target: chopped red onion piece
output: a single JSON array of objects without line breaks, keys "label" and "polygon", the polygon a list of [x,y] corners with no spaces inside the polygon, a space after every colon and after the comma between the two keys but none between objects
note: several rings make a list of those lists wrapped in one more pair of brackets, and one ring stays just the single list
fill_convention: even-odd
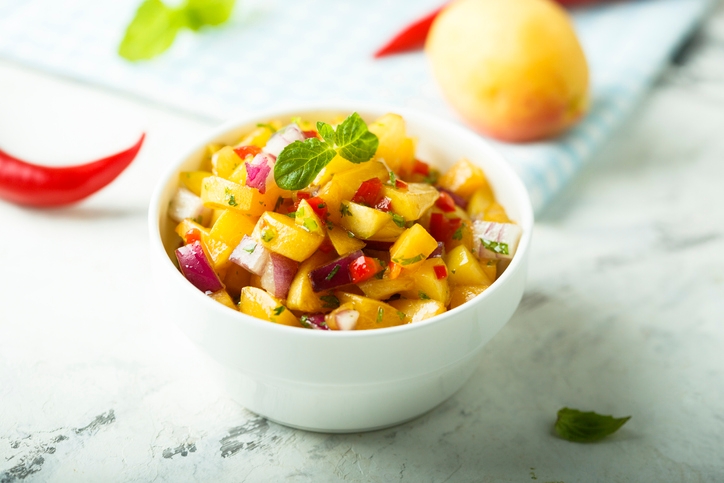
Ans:
[{"label": "chopped red onion piece", "polygon": [[260,282],[262,287],[274,296],[282,299],[286,298],[291,284],[299,266],[298,262],[273,252],[270,252],[269,260],[264,268]]},{"label": "chopped red onion piece", "polygon": [[215,292],[223,288],[222,284],[207,257],[200,242],[195,240],[195,242],[178,248],[175,252],[181,272],[190,283],[203,292]]},{"label": "chopped red onion piece", "polygon": [[334,316],[337,326],[341,330],[353,330],[356,326],[360,314],[357,310],[349,309],[338,311]]},{"label": "chopped red onion piece", "polygon": [[288,145],[296,141],[304,141],[305,137],[300,128],[294,122],[278,130],[269,140],[263,149],[263,151],[278,157],[282,150]]},{"label": "chopped red onion piece", "polygon": [[245,235],[239,245],[234,249],[229,258],[230,261],[257,275],[262,275],[270,256],[270,251],[264,247],[250,236]]},{"label": "chopped red onion piece", "polygon": [[502,223],[482,221],[477,220],[473,222],[473,246],[474,252],[479,258],[496,259],[511,259],[515,253],[523,230],[518,225],[511,223]]},{"label": "chopped red onion piece", "polygon": [[276,160],[273,155],[266,153],[259,153],[249,162],[245,163],[247,175],[246,184],[247,186],[258,189],[261,194],[265,193],[267,184],[267,180],[271,172],[273,166]]},{"label": "chopped red onion piece", "polygon": [[320,330],[330,330],[326,322],[324,313],[319,313],[315,314],[305,314],[300,318],[300,322],[307,327],[311,329]]},{"label": "chopped red onion piece", "polygon": [[314,292],[321,292],[352,283],[352,279],[349,268],[350,263],[363,255],[362,251],[358,250],[332,261],[313,270],[309,274]]},{"label": "chopped red onion piece", "polygon": [[437,248],[427,257],[430,258],[440,258],[444,257],[445,253],[445,246],[443,242],[437,242]]},{"label": "chopped red onion piece", "polygon": [[205,207],[201,198],[186,188],[184,187],[179,187],[169,205],[168,214],[171,219],[179,223],[185,219],[191,219],[197,223],[204,224],[210,219],[211,210]]}]

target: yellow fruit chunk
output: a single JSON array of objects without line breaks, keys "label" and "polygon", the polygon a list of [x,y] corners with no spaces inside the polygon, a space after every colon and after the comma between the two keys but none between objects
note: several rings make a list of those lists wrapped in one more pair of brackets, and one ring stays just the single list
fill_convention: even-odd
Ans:
[{"label": "yellow fruit chunk", "polygon": [[367,238],[367,240],[387,242],[395,242],[405,230],[402,220],[395,222],[394,218],[385,224],[373,235]]},{"label": "yellow fruit chunk", "polygon": [[407,221],[414,221],[419,219],[425,211],[432,207],[439,196],[439,191],[427,183],[409,183],[406,189],[400,189],[393,187],[387,185],[383,186],[383,196],[390,198],[392,211],[401,216]]},{"label": "yellow fruit chunk", "polygon": [[321,236],[325,236],[325,231],[323,223],[316,213],[306,200],[302,199],[299,203],[294,219],[296,224],[310,232],[315,233]]},{"label": "yellow fruit chunk", "polygon": [[497,276],[497,267],[498,261],[491,259],[480,259],[479,261],[482,269],[491,283],[496,280]]},{"label": "yellow fruit chunk", "polygon": [[341,256],[361,249],[366,245],[363,241],[357,238],[350,232],[345,229],[338,226],[333,226],[327,230],[327,235],[329,238],[337,253]]},{"label": "yellow fruit chunk", "polygon": [[243,160],[238,156],[231,146],[226,146],[214,153],[211,159],[212,165],[212,173],[217,176],[227,179],[239,166],[243,164]]},{"label": "yellow fruit chunk", "polygon": [[315,293],[313,290],[309,273],[314,269],[335,258],[334,253],[329,253],[317,252],[301,264],[291,284],[287,298],[287,305],[289,309],[307,312],[319,312],[329,310],[329,303],[319,297],[329,295],[324,293]]},{"label": "yellow fruit chunk", "polygon": [[401,295],[409,299],[434,300],[439,301],[442,305],[446,306],[450,298],[450,293],[448,277],[440,278],[435,270],[436,266],[446,267],[445,262],[440,258],[432,258],[423,261],[415,271],[404,276],[413,278],[414,284],[412,288],[401,292]]},{"label": "yellow fruit chunk", "polygon": [[389,304],[406,315],[406,322],[416,322],[427,319],[445,312],[447,310],[444,304],[436,300],[425,300],[399,299],[398,300],[390,301]]},{"label": "yellow fruit chunk", "polygon": [[346,170],[354,168],[356,164],[349,161],[338,155],[336,155],[320,172],[315,179],[312,184],[318,186],[322,186],[330,181],[334,175]]},{"label": "yellow fruit chunk", "polygon": [[487,181],[483,170],[466,158],[461,158],[441,177],[438,182],[440,186],[458,195],[467,200],[472,196],[475,191],[483,187],[487,186]]},{"label": "yellow fruit chunk", "polygon": [[416,224],[404,231],[390,249],[391,260],[404,268],[411,269],[420,265],[437,247],[437,242],[420,224]]},{"label": "yellow fruit chunk", "polygon": [[239,310],[244,313],[254,317],[283,325],[298,327],[302,327],[298,320],[290,310],[282,304],[282,302],[271,295],[263,289],[248,286],[241,289],[241,297],[239,305]]},{"label": "yellow fruit chunk", "polygon": [[384,161],[390,169],[399,174],[404,175],[410,173],[414,162],[415,154],[415,147],[414,142],[411,138],[407,137],[405,121],[400,115],[392,113],[388,113],[376,120],[368,126],[368,130],[376,135],[379,140],[378,148],[373,159]]},{"label": "yellow fruit chunk", "polygon": [[208,177],[212,175],[212,173],[207,171],[188,171],[186,172],[181,172],[179,176],[182,184],[193,193],[197,196],[200,196],[202,184],[203,180]]},{"label": "yellow fruit chunk", "polygon": [[343,200],[342,195],[342,191],[339,185],[332,182],[327,182],[316,195],[326,203],[328,211],[328,220],[336,224],[340,223],[342,216],[340,208]]},{"label": "yellow fruit chunk", "polygon": [[201,198],[207,207],[218,209],[233,209],[252,216],[259,216],[266,211],[273,211],[281,194],[281,190],[273,183],[268,186],[265,193],[261,194],[257,189],[241,185],[217,176],[210,176],[205,179],[202,184]]},{"label": "yellow fruit chunk", "polygon": [[354,310],[358,311],[360,315],[355,330],[363,330],[397,326],[405,323],[405,314],[386,303],[359,295],[343,292],[336,292],[336,295],[342,305],[346,304]]},{"label": "yellow fruit chunk", "polygon": [[401,276],[395,279],[382,279],[372,278],[358,284],[359,287],[367,297],[378,300],[385,300],[391,297],[391,296],[413,288],[414,284],[414,280],[411,278]]},{"label": "yellow fruit chunk", "polygon": [[363,182],[373,178],[377,178],[383,181],[389,180],[389,172],[386,166],[378,161],[372,160],[370,161],[358,164],[351,168],[343,171],[335,175],[330,182],[337,185],[340,190],[340,195],[342,200],[351,200]]},{"label": "yellow fruit chunk", "polygon": [[251,235],[258,218],[248,216],[243,213],[233,210],[223,210],[211,229],[208,236],[205,240],[207,247],[215,269],[219,269],[227,265],[229,257],[234,248],[238,245],[244,235]]},{"label": "yellow fruit chunk", "polygon": [[238,298],[243,287],[250,285],[250,281],[251,273],[236,264],[230,264],[223,279],[223,283],[226,288],[226,290],[230,296]]},{"label": "yellow fruit chunk", "polygon": [[470,198],[467,209],[467,212],[470,217],[474,219],[483,219],[485,211],[495,202],[495,199],[492,190],[486,182],[486,185],[477,189]]},{"label": "yellow fruit chunk", "polygon": [[465,303],[471,300],[488,288],[488,285],[476,285],[470,286],[462,285],[458,285],[451,288],[451,297],[449,305],[449,309],[452,309]]},{"label": "yellow fruit chunk", "polygon": [[226,290],[222,289],[215,292],[208,294],[209,297],[218,302],[234,310],[238,310],[232,299]]},{"label": "yellow fruit chunk", "polygon": [[301,262],[307,259],[317,250],[324,240],[324,236],[307,231],[304,227],[297,225],[295,220],[285,215],[273,212],[265,212],[260,218],[255,227],[252,236],[266,248],[274,252],[296,261]]},{"label": "yellow fruit chunk", "polygon": [[243,138],[240,141],[236,146],[237,147],[248,145],[252,145],[260,148],[264,147],[274,132],[282,127],[280,121],[272,121],[267,125],[259,126],[253,130]]},{"label": "yellow fruit chunk", "polygon": [[340,210],[342,214],[340,225],[345,229],[353,233],[357,238],[368,239],[376,233],[389,222],[393,222],[392,215],[382,211],[349,201],[343,201],[340,206]]},{"label": "yellow fruit chunk", "polygon": [[509,223],[511,222],[506,213],[505,209],[501,205],[496,202],[494,202],[485,210],[483,218],[484,221],[489,221],[501,223]]},{"label": "yellow fruit chunk", "polygon": [[510,141],[529,141],[558,134],[576,122],[586,110],[588,94],[588,69],[585,57],[568,14],[561,6],[550,0],[466,0],[453,2],[437,16],[428,34],[425,49],[438,83],[450,103],[473,128],[500,139]]},{"label": "yellow fruit chunk", "polygon": [[451,285],[489,285],[493,282],[487,276],[477,259],[464,245],[460,245],[448,252],[445,257],[448,269],[448,277]]}]

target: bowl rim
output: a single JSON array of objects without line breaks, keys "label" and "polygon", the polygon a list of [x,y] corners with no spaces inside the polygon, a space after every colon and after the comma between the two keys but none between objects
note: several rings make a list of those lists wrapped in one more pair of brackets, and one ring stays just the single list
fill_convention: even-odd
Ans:
[{"label": "bowl rim", "polygon": [[427,125],[440,126],[453,130],[456,136],[460,136],[480,145],[486,156],[504,172],[513,189],[515,198],[519,202],[520,216],[519,223],[523,231],[516,253],[507,269],[490,287],[470,301],[436,316],[418,322],[370,330],[350,331],[301,330],[295,327],[272,323],[237,311],[235,316],[261,330],[278,331],[282,334],[297,334],[301,337],[326,338],[365,338],[384,337],[401,332],[419,331],[456,317],[461,313],[483,303],[502,287],[523,264],[531,242],[534,219],[532,204],[527,190],[520,177],[501,152],[494,147],[490,141],[461,124],[442,117],[412,108],[389,104],[347,100],[333,101],[326,100],[317,102],[306,102],[273,107],[235,116],[208,131],[199,141],[190,143],[164,172],[155,186],[148,208],[148,223],[151,257],[161,256],[164,260],[164,270],[172,270],[175,274],[174,280],[178,281],[177,285],[187,292],[189,297],[197,297],[198,303],[206,304],[211,312],[218,311],[219,317],[229,317],[231,310],[202,293],[186,280],[170,259],[163,244],[158,222],[162,213],[161,200],[163,193],[179,172],[179,166],[188,160],[191,155],[239,126],[256,122],[264,122],[274,118],[296,116],[304,112],[320,111],[348,113],[370,111],[380,116],[386,113],[397,113],[405,119],[412,117]]}]

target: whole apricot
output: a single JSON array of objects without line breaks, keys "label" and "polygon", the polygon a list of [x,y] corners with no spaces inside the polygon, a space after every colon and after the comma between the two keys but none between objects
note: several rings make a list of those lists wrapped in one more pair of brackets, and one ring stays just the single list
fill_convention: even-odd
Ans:
[{"label": "whole apricot", "polygon": [[551,0],[457,0],[444,9],[435,20],[428,35],[425,48],[435,77],[447,99],[465,121],[478,131],[506,141],[531,141],[558,135],[579,120],[588,107],[588,91],[589,77],[586,59],[566,10]]}]

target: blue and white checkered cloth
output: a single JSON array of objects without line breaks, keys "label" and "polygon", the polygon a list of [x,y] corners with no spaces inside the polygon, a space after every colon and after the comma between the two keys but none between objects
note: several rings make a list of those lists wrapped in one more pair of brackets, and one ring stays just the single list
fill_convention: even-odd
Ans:
[{"label": "blue and white checkered cloth", "polygon": [[[202,36],[184,31],[166,54],[151,62],[130,64],[117,56],[117,47],[140,0],[97,1],[93,0],[0,0],[0,57],[66,76],[116,89],[220,121],[235,115],[285,103],[335,98],[391,103],[457,119],[436,87],[423,52],[373,60],[372,53],[403,26],[439,6],[442,0],[340,2],[335,0],[238,0],[233,19],[221,28],[205,30]],[[587,117],[565,136],[553,141],[520,145],[496,143],[516,167],[528,188],[536,211],[540,211],[589,159],[594,151],[631,110],[675,50],[711,6],[714,0],[636,0],[621,2],[609,2],[573,12],[574,21],[590,65],[592,81],[592,107]]]}]

